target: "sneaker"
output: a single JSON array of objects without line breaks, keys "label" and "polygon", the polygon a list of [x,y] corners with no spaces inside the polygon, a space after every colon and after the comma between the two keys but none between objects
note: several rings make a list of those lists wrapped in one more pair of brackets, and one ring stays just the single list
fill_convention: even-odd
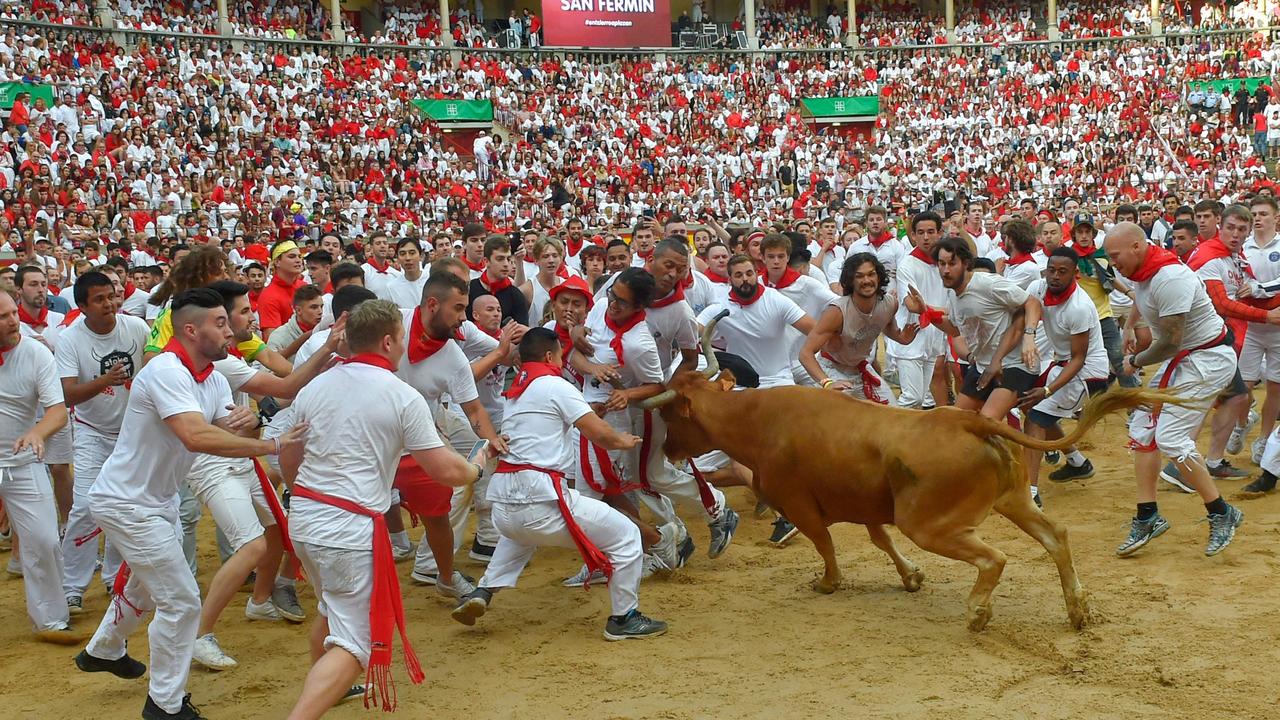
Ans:
[{"label": "sneaker", "polygon": [[205,718],[190,702],[190,694],[185,694],[182,705],[179,711],[175,713],[168,713],[155,704],[149,695],[143,709],[142,716],[143,720],[204,720]]},{"label": "sneaker", "polygon": [[229,656],[222,650],[213,633],[208,633],[198,638],[195,642],[192,659],[209,670],[220,671],[234,668],[238,665],[237,661]]},{"label": "sneaker", "polygon": [[676,542],[680,531],[675,523],[669,523],[658,528],[661,538],[659,542],[650,548],[650,553],[658,557],[666,569],[676,569],[679,565],[679,548]]},{"label": "sneaker", "polygon": [[117,660],[107,660],[90,655],[86,650],[82,650],[74,659],[77,668],[84,672],[90,673],[107,672],[123,679],[134,679],[142,677],[146,671],[146,665],[126,654]]},{"label": "sneaker", "polygon": [[1037,488],[1034,486],[1032,486],[1031,491],[1031,497],[1034,503],[1038,508],[1043,509],[1043,502]]},{"label": "sneaker", "polygon": [[612,616],[608,619],[604,633],[604,639],[611,641],[616,641],[630,639],[644,639],[665,634],[668,628],[665,622],[651,619],[642,614],[638,609],[634,609],[622,617]]},{"label": "sneaker", "polygon": [[255,602],[251,596],[246,603],[245,615],[249,620],[272,621],[280,621],[284,619],[282,615],[274,604],[270,599],[260,604]]},{"label": "sneaker", "polygon": [[1133,518],[1129,535],[1125,542],[1117,547],[1116,554],[1121,557],[1127,557],[1143,547],[1153,539],[1161,535],[1169,529],[1170,524],[1158,513],[1151,518],[1145,521]]},{"label": "sneaker", "polygon": [[1226,452],[1233,455],[1239,453],[1243,450],[1245,434],[1247,431],[1246,427],[1236,425],[1233,429],[1229,437],[1228,443],[1226,445]]},{"label": "sneaker", "polygon": [[60,645],[79,645],[84,643],[86,639],[82,634],[75,632],[67,623],[60,623],[55,627],[36,630],[33,636],[37,641]]},{"label": "sneaker", "polygon": [[10,556],[11,557],[7,564],[6,570],[8,575],[15,578],[19,578],[23,577],[23,571],[18,558]]},{"label": "sneaker", "polygon": [[665,564],[663,560],[656,555],[650,553],[643,555],[642,564],[642,572],[641,579],[644,580],[656,574],[666,574],[670,572],[671,568]]},{"label": "sneaker", "polygon": [[1272,492],[1276,487],[1276,478],[1265,473],[1240,489],[1239,494],[1246,497],[1253,496],[1260,496]]},{"label": "sneaker", "polygon": [[[562,585],[566,587],[583,587],[588,581],[588,569],[585,563],[575,575],[563,581]],[[603,572],[599,571],[590,572],[589,582],[593,584],[602,583],[606,580]],[[646,555],[646,558],[650,556]]]},{"label": "sneaker", "polygon": [[10,531],[0,532],[0,551],[9,551],[12,547],[12,536]]},{"label": "sneaker", "polygon": [[437,585],[438,580],[438,573],[422,573],[416,570],[411,572],[410,578],[413,583],[418,585],[427,586]]},{"label": "sneaker", "polygon": [[1051,465],[1057,465],[1061,460],[1061,451],[1051,450],[1045,452],[1043,456],[1044,462]]},{"label": "sneaker", "polygon": [[291,585],[277,585],[272,589],[271,602],[282,617],[290,622],[299,623],[305,621],[306,615],[299,602],[295,586]]},{"label": "sneaker", "polygon": [[492,592],[484,588],[477,588],[470,593],[462,597],[451,613],[453,619],[467,626],[473,626],[478,618],[482,617],[486,613],[488,605],[492,598]]},{"label": "sneaker", "polygon": [[476,538],[468,554],[471,559],[486,565],[491,560],[495,547],[483,544]]},{"label": "sneaker", "polygon": [[686,533],[684,538],[679,545],[677,559],[677,569],[684,567],[689,559],[695,552],[695,545],[691,537]]},{"label": "sneaker", "polygon": [[708,557],[714,559],[720,556],[730,544],[740,521],[738,514],[726,505],[718,518],[709,527],[711,537],[708,550]]},{"label": "sneaker", "polygon": [[1239,468],[1232,466],[1229,460],[1223,459],[1219,465],[1208,468],[1209,475],[1214,478],[1223,479],[1238,479],[1248,477],[1249,473]]},{"label": "sneaker", "polygon": [[357,698],[363,698],[366,692],[366,686],[362,684],[357,684],[348,689],[338,701],[340,703]]},{"label": "sneaker", "polygon": [[1209,539],[1204,554],[1211,557],[1223,551],[1231,542],[1234,537],[1236,530],[1243,520],[1243,513],[1233,506],[1228,505],[1226,513],[1209,514],[1207,518],[1210,528]]},{"label": "sneaker", "polygon": [[1076,466],[1068,463],[1050,473],[1047,477],[1052,481],[1062,483],[1078,480],[1088,479],[1094,476],[1095,470],[1090,460],[1086,459],[1082,465]]},{"label": "sneaker", "polygon": [[455,570],[452,576],[452,583],[448,584],[437,581],[436,586],[437,592],[442,596],[454,599],[459,599],[475,591],[474,579],[467,576],[460,572]]},{"label": "sneaker", "polygon": [[393,557],[395,562],[399,563],[414,557],[416,553],[416,547],[412,542],[405,546],[401,547],[393,546]]},{"label": "sneaker", "polygon": [[83,601],[82,596],[78,595],[66,596],[66,603],[68,608],[69,614],[73,616],[84,614]]},{"label": "sneaker", "polygon": [[766,501],[762,499],[758,499],[754,509],[754,514],[757,519],[762,519],[767,516],[770,509],[770,507]]},{"label": "sneaker", "polygon": [[1159,477],[1169,483],[1182,492],[1190,494],[1195,492],[1193,488],[1183,482],[1181,476],[1180,470],[1174,462],[1170,461],[1166,465],[1161,471]]},{"label": "sneaker", "polygon": [[1251,456],[1252,462],[1257,465],[1260,465],[1262,457],[1265,451],[1267,441],[1267,437],[1258,437],[1252,445]]},{"label": "sneaker", "polygon": [[783,546],[798,533],[798,529],[785,518],[779,515],[773,524],[773,531],[768,541],[778,547]]}]

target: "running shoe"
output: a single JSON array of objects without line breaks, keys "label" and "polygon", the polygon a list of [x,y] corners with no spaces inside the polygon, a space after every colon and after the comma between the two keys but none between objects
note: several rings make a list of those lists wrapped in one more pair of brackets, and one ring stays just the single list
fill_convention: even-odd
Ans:
[{"label": "running shoe", "polygon": [[798,528],[783,517],[779,515],[773,524],[773,531],[768,541],[778,547],[782,547],[798,533]]},{"label": "running shoe", "polygon": [[1231,542],[1234,537],[1236,530],[1243,520],[1243,513],[1233,506],[1228,505],[1228,510],[1224,513],[1208,514],[1207,519],[1210,526],[1209,539],[1204,554],[1211,557],[1223,551]]},{"label": "running shoe", "polygon": [[612,616],[608,619],[604,633],[605,640],[616,641],[632,639],[644,639],[658,636],[666,633],[668,627],[665,622],[651,619],[641,613],[637,608],[620,617]]},{"label": "running shoe", "polygon": [[714,559],[720,556],[728,547],[732,540],[740,521],[738,514],[726,505],[717,519],[709,527],[711,537],[708,550],[708,557]]},{"label": "running shoe", "polygon": [[192,658],[195,662],[210,670],[221,671],[237,667],[238,662],[223,651],[213,633],[209,633],[197,638],[194,646]]},{"label": "running shoe", "polygon": [[1208,471],[1211,477],[1219,479],[1238,479],[1248,477],[1249,473],[1239,468],[1234,467],[1229,460],[1223,459],[1219,465],[1213,467],[1209,467]]},{"label": "running shoe", "polygon": [[1095,470],[1090,460],[1086,459],[1082,465],[1078,466],[1073,465],[1069,462],[1047,475],[1051,481],[1062,483],[1078,480],[1088,479],[1094,476]]},{"label": "running shoe", "polygon": [[1131,528],[1128,538],[1116,549],[1116,554],[1121,557],[1126,557],[1133,554],[1154,539],[1167,531],[1171,525],[1159,513],[1146,520],[1139,520],[1136,516],[1131,523]]},{"label": "running shoe", "polygon": [[1159,477],[1175,487],[1182,492],[1192,494],[1196,491],[1182,480],[1180,468],[1173,462],[1169,461],[1161,471]]}]

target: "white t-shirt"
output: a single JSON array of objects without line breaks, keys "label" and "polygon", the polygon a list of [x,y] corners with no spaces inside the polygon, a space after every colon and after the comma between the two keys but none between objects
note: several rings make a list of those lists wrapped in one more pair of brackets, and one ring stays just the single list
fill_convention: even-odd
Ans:
[{"label": "white t-shirt", "polygon": [[[1009,279],[986,272],[972,272],[962,295],[957,296],[954,291],[948,290],[951,322],[956,325],[969,348],[977,370],[984,371],[989,365],[1002,338],[1012,322],[1012,313],[1023,306],[1029,294]],[[1034,371],[1036,368],[1026,368],[1021,359],[1020,348],[1016,346],[1002,361],[1002,367]]]},{"label": "white t-shirt", "polygon": [[[115,327],[108,334],[100,335],[90,330],[85,322],[77,322],[64,330],[60,337],[60,351],[55,358],[58,378],[74,378],[77,383],[88,383],[109,372],[117,362],[122,363],[130,380],[141,369],[144,351],[149,335],[149,329],[144,320],[122,313],[116,317]],[[127,380],[125,385],[107,387],[97,395],[76,405],[75,420],[107,435],[118,435],[125,414],[132,382]]]},{"label": "white t-shirt", "polygon": [[[260,371],[249,365],[241,358],[230,355],[214,363],[215,372],[225,377],[231,390],[233,404],[245,406],[248,402],[248,395],[241,391],[242,387],[256,376]],[[190,471],[190,475],[200,475],[216,469],[226,468],[238,473],[245,474],[252,472],[252,461],[247,458],[228,458],[201,453],[197,454]]]},{"label": "white t-shirt", "polygon": [[[321,374],[299,393],[293,405],[296,421],[311,423],[304,457],[295,482],[313,491],[349,500],[379,513],[386,512],[392,501],[391,487],[403,452],[442,447],[426,401],[395,375],[379,367],[361,363],[341,364]],[[295,496],[292,502],[289,527],[291,539],[323,546],[355,550],[370,550],[374,520],[321,503]],[[351,403],[352,388],[359,388],[360,403]]]},{"label": "white t-shirt", "polygon": [[[837,297],[827,285],[809,276],[802,276],[788,286],[777,290],[794,302],[811,318],[818,318],[829,303]],[[799,361],[799,353],[807,336],[793,327],[787,327],[786,334],[788,341],[788,352],[790,356],[793,373],[802,367]]]},{"label": "white t-shirt", "polygon": [[121,298],[121,312],[143,320],[147,320],[148,307],[154,307],[149,305],[150,292],[134,287],[133,292]]},{"label": "white t-shirt", "polygon": [[1041,279],[1041,268],[1034,260],[1034,255],[1032,261],[1016,264],[1006,263],[1004,270],[1004,276],[1013,282],[1019,287],[1026,290],[1033,284]]},{"label": "white t-shirt", "polygon": [[422,291],[428,279],[428,274],[424,271],[417,280],[410,280],[403,275],[392,275],[385,283],[384,293],[379,293],[380,298],[392,301],[401,309],[412,309],[418,307],[422,301]]},{"label": "white t-shirt", "polygon": [[231,391],[226,379],[215,371],[199,384],[174,352],[164,352],[153,358],[134,378],[121,430],[113,452],[104,464],[90,491],[91,504],[96,500],[126,502],[145,508],[167,509],[176,514],[178,486],[186,478],[195,456],[167,426],[164,419],[183,413],[199,413],[207,423],[227,416],[226,406],[231,402]]},{"label": "white t-shirt", "polygon": [[[575,448],[569,440],[573,424],[592,411],[579,390],[560,376],[547,376],[534,379],[516,400],[506,399],[504,411],[504,432],[508,437],[509,452],[503,459],[514,464],[528,464],[536,467],[560,471],[571,477],[575,471]],[[486,498],[492,502],[527,503],[554,501],[557,496],[550,480],[544,473],[524,472],[495,474],[490,481]]]},{"label": "white t-shirt", "polygon": [[364,286],[380,298],[387,298],[386,291],[387,285],[392,277],[401,274],[398,270],[389,267],[384,271],[379,271],[367,262],[361,266],[364,272]]},{"label": "white t-shirt", "polygon": [[834,284],[838,285],[846,259],[855,254],[864,252],[873,254],[879,259],[889,275],[890,281],[887,292],[892,293],[896,292],[896,285],[897,269],[901,261],[911,250],[911,246],[895,239],[884,242],[877,248],[867,238],[862,238],[851,244],[846,255],[837,262],[833,262],[828,265],[826,274],[829,285]]},{"label": "white t-shirt", "polygon": [[[1109,361],[1102,338],[1099,317],[1096,307],[1086,292],[1077,287],[1066,301],[1054,306],[1043,305],[1047,284],[1043,279],[1028,287],[1028,293],[1042,301],[1042,325],[1056,361],[1071,361],[1071,342],[1073,335],[1088,332],[1088,348],[1084,365],[1077,377],[1087,380],[1105,380],[1110,373]],[[1048,357],[1041,360],[1047,363]]]},{"label": "white t-shirt", "polygon": [[1183,314],[1187,315],[1182,341],[1178,350],[1191,350],[1215,341],[1223,332],[1224,322],[1215,310],[1202,282],[1190,268],[1180,263],[1162,267],[1147,281],[1129,281],[1135,292],[1135,304],[1140,314],[1149,324],[1154,338],[1159,339],[1162,333],[1158,320],[1164,316]]},{"label": "white t-shirt", "polygon": [[695,316],[715,301],[717,285],[701,273],[695,270],[691,270],[694,280],[694,284],[685,290],[685,299],[692,309]]},{"label": "white t-shirt", "polygon": [[52,354],[41,342],[23,336],[17,345],[3,354],[4,365],[0,367],[0,467],[18,467],[37,462],[36,454],[29,448],[15,455],[13,449],[15,442],[35,425],[39,411],[63,402],[64,398]]},{"label": "white t-shirt", "polygon": [[[618,371],[622,384],[629,388],[651,383],[663,383],[665,375],[657,345],[646,322],[639,322],[622,336],[623,359]],[[605,365],[619,365],[617,354],[611,345],[615,332],[607,327],[605,319],[607,303],[596,303],[588,315],[585,325],[589,332],[588,338],[594,349],[592,361]],[[583,393],[588,402],[605,402],[613,390],[612,386],[587,379]]]},{"label": "white t-shirt", "polygon": [[763,295],[753,303],[745,307],[729,300],[729,288],[725,285],[715,302],[699,315],[698,322],[705,327],[722,309],[728,309],[731,313],[716,325],[716,336],[724,340],[727,351],[743,357],[759,375],[761,388],[793,384],[789,345],[781,341],[790,325],[805,317],[805,312],[796,303],[772,288],[763,287]]},{"label": "white t-shirt", "polygon": [[[908,253],[900,260],[897,270],[897,284],[901,291],[900,296],[904,296],[909,288],[914,287],[920,294],[925,303],[934,307],[941,307],[947,304],[949,293],[943,285],[936,267]],[[938,327],[932,325],[919,330],[914,340],[909,344],[885,343],[891,355],[905,359],[933,358],[945,353],[945,337]],[[905,303],[899,302],[896,319],[899,329],[913,323],[919,324],[919,316],[909,311]]]},{"label": "white t-shirt", "polygon": [[[457,342],[450,340],[431,356],[417,363],[410,363],[407,353],[400,363],[396,375],[420,394],[426,401],[433,415],[440,411],[442,399],[447,395],[453,403],[462,404],[478,399],[478,393],[469,362],[461,347]],[[406,348],[410,342],[409,336],[413,310],[403,310]],[[477,333],[484,334],[477,329]]]}]

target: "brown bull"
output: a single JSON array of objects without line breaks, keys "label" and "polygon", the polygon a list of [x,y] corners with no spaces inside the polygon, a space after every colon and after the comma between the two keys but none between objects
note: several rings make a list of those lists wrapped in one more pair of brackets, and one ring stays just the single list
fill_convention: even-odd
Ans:
[{"label": "brown bull", "polygon": [[919,590],[924,574],[897,550],[884,526],[895,525],[921,549],[975,565],[979,574],[968,600],[969,629],[982,630],[992,616],[991,597],[1006,562],[1005,554],[982,541],[976,530],[993,508],[1043,545],[1057,565],[1071,624],[1079,630],[1087,616],[1086,596],[1075,573],[1065,530],[1034,506],[1015,444],[1043,450],[1068,448],[1106,414],[1170,398],[1142,390],[1117,389],[1091,400],[1076,428],[1060,441],[1041,441],[969,411],[946,407],[925,411],[886,407],[817,388],[793,387],[730,392],[735,382],[727,371],[714,381],[716,365],[712,357],[707,373],[684,372],[673,379],[666,392],[646,403],[659,408],[668,428],[663,452],[675,462],[718,449],[752,470],[754,491],[788,518],[817,547],[826,568],[813,587],[820,592],[833,593],[841,579],[828,526],[841,521],[866,525],[873,543],[891,557],[907,591]]}]

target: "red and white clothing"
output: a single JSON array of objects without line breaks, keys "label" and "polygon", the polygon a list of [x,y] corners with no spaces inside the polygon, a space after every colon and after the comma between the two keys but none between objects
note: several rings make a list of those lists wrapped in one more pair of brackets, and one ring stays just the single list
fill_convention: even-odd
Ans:
[{"label": "red and white clothing", "polygon": [[[898,402],[899,406],[919,408],[926,404],[936,359],[947,352],[946,337],[938,327],[932,325],[921,328],[912,342],[905,345],[886,341],[886,352],[898,367],[900,391]],[[949,296],[931,256],[916,248],[900,260],[897,270],[897,284],[903,294],[912,286],[918,291],[926,304],[933,307],[945,307]],[[904,304],[899,304],[896,320],[899,327],[920,323],[919,316],[909,311]]]},{"label": "red and white clothing", "polygon": [[[66,323],[66,315],[50,310],[47,305],[38,313],[28,313],[25,308],[19,307],[19,330],[22,335],[43,342],[56,354],[61,334],[71,324],[76,324],[74,319],[70,324]],[[47,465],[69,464],[74,460],[73,439],[74,430],[71,421],[46,440],[43,463]],[[43,408],[37,412],[37,420],[43,417]]]},{"label": "red and white clothing", "polygon": [[195,457],[164,422],[166,418],[185,413],[198,413],[206,423],[227,416],[231,395],[226,379],[209,368],[191,368],[189,359],[169,350],[153,358],[134,378],[117,443],[89,491],[89,506],[94,519],[132,571],[102,621],[86,650],[95,657],[114,660],[124,655],[128,636],[135,630],[148,610],[156,610],[149,628],[153,654],[149,669],[149,696],[166,712],[177,712],[182,706],[197,630],[201,603],[198,587],[184,555],[178,508],[178,491]]},{"label": "red and white clothing", "polygon": [[[371,259],[360,266],[364,272],[364,286],[380,298],[388,299],[387,286],[393,277],[402,276],[401,271],[388,265],[377,262]],[[420,297],[418,301],[414,303],[415,307],[420,301]],[[428,274],[424,271],[424,277]]]},{"label": "red and white clothing", "polygon": [[[63,571],[63,591],[68,596],[83,596],[93,576],[98,554],[97,536],[100,532],[89,511],[88,493],[102,466],[114,449],[127,408],[132,378],[142,366],[144,350],[150,331],[144,319],[122,314],[115,317],[115,327],[107,334],[94,333],[85,322],[75,323],[60,336],[62,350],[55,357],[58,378],[70,379],[79,384],[88,383],[109,372],[118,363],[125,367],[128,379],[125,384],[108,387],[97,395],[78,404],[72,421],[80,427],[73,435],[74,483],[73,499],[62,541]],[[104,552],[103,575],[109,586],[121,559],[109,543]]]},{"label": "red and white clothing", "polygon": [[67,627],[69,616],[61,588],[62,562],[59,547],[57,510],[47,474],[30,447],[14,454],[15,442],[36,424],[38,412],[63,404],[63,396],[51,352],[37,341],[24,337],[15,346],[0,353],[0,497],[17,537],[21,537],[21,564],[28,615],[35,630],[53,630]]},{"label": "red and white clothing", "polygon": [[[985,371],[990,365],[1005,333],[1011,324],[1013,314],[1022,308],[1028,297],[1028,293],[1009,279],[989,273],[972,272],[964,290],[958,296],[953,290],[947,289],[950,321],[957,327],[968,346],[974,367],[979,371]],[[1039,368],[1027,368],[1016,348],[1004,357],[1001,364],[1004,369],[1016,368],[1035,374]]]},{"label": "red and white clothing", "polygon": [[380,298],[389,300],[402,309],[410,309],[418,307],[422,302],[422,291],[429,277],[429,273],[424,269],[418,280],[409,280],[403,273],[391,275],[383,284],[383,292],[378,294]]},{"label": "red and white clothing", "polygon": [[147,312],[148,302],[151,296],[150,292],[138,288],[130,283],[126,283],[122,297],[120,312],[145,320]]},{"label": "red and white clothing", "polygon": [[[776,284],[765,282],[768,286],[778,290],[781,294],[794,302],[809,316],[816,319],[827,305],[838,297],[824,283],[806,275],[800,275],[789,269]],[[787,351],[790,357],[793,380],[797,385],[812,385],[815,383],[799,362],[799,352],[804,343],[806,336],[794,327],[788,327],[785,332],[788,346]]]},{"label": "red and white clothing", "polygon": [[1034,409],[1058,418],[1069,418],[1082,407],[1088,396],[1088,381],[1106,381],[1110,372],[1109,362],[1103,342],[1097,308],[1089,297],[1075,282],[1059,296],[1048,293],[1046,281],[1038,280],[1028,288],[1028,293],[1040,300],[1043,307],[1041,329],[1053,354],[1042,356],[1042,363],[1050,364],[1043,383],[1047,387],[1052,384],[1072,357],[1071,344],[1073,336],[1088,332],[1088,347],[1084,366],[1069,383],[1037,404]]},{"label": "red and white clothing", "polygon": [[870,253],[876,256],[885,268],[890,278],[888,293],[897,293],[897,269],[902,259],[912,250],[912,246],[908,243],[893,237],[892,233],[886,232],[875,243],[869,238],[865,237],[855,241],[851,244],[846,255],[838,261],[828,264],[826,276],[829,285],[838,285],[846,258],[858,253]]},{"label": "red and white clothing", "polygon": [[[1264,323],[1252,323],[1248,327],[1239,361],[1240,373],[1246,382],[1280,382],[1280,328]],[[1253,235],[1242,246],[1242,254],[1253,274],[1252,280],[1261,285],[1273,285],[1280,281],[1280,234],[1276,234],[1268,244],[1260,246]]]},{"label": "red and white clothing", "polygon": [[786,337],[786,330],[807,315],[800,306],[777,290],[759,285],[752,300],[742,301],[725,286],[721,291],[716,302],[706,308],[698,317],[699,324],[706,326],[721,310],[728,309],[730,314],[717,324],[715,330],[717,337],[723,339],[727,351],[743,357],[759,375],[761,388],[794,385],[790,345],[778,339]]},{"label": "red and white clothing", "polygon": [[893,393],[888,383],[878,373],[872,363],[878,338],[893,320],[898,304],[892,294],[878,299],[869,314],[858,308],[852,296],[833,297],[825,307],[834,308],[842,314],[841,334],[833,337],[818,354],[818,363],[831,379],[849,381],[854,386],[845,392],[854,397],[886,405],[894,402]]},{"label": "red and white clothing", "polygon": [[1257,323],[1266,323],[1266,310],[1236,299],[1240,290],[1254,275],[1243,253],[1232,253],[1217,236],[1196,246],[1187,260],[1187,264],[1203,282],[1207,293],[1216,311],[1223,317],[1234,336],[1234,344],[1238,355],[1248,334]]}]

